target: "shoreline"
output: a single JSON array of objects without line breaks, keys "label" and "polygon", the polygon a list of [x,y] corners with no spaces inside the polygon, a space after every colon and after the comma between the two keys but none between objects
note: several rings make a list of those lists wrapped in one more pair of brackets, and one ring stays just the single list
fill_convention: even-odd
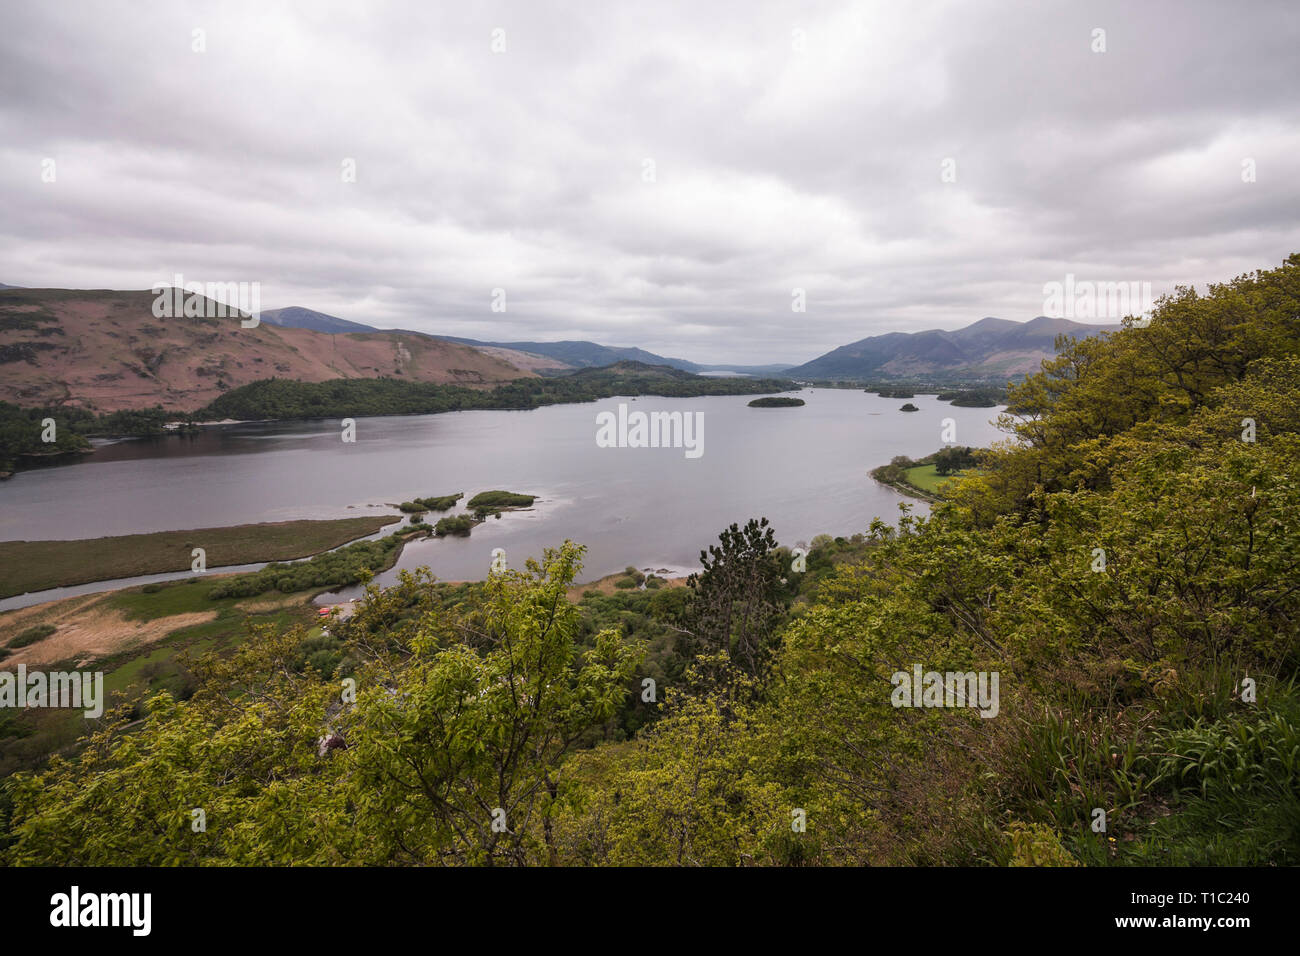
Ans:
[{"label": "shoreline", "polygon": [[[276,610],[317,612],[321,607],[348,607],[342,616],[349,616],[357,598],[320,602],[321,596],[332,592],[329,588],[309,588],[289,593],[266,593],[244,598],[217,598],[212,609],[195,612],[168,612],[139,619],[124,616],[116,606],[124,599],[154,600],[154,595],[167,592],[167,586],[151,592],[147,585],[160,582],[156,579],[79,594],[62,596],[0,612],[0,672],[20,661],[29,664],[70,660],[69,655],[87,660],[128,659],[151,652],[188,627],[211,622],[220,612],[220,604],[231,604],[245,616]],[[628,577],[625,569],[570,586],[565,598],[578,605],[593,591],[605,597],[639,589],[618,587],[617,582]],[[6,648],[25,628],[46,622],[55,623],[59,628],[48,636],[53,643],[44,647],[45,638],[17,648]],[[664,590],[686,587],[689,576],[678,569],[658,568],[642,569],[658,578]],[[395,565],[409,539],[425,535],[401,535],[401,539],[391,552],[391,559],[379,572]],[[196,583],[197,574],[179,571],[165,583],[170,587]],[[203,574],[204,584],[247,573],[235,569]],[[467,580],[436,580],[434,585],[451,587],[482,583],[487,577]],[[100,646],[106,635],[113,635],[110,650]],[[79,646],[70,649],[69,640]],[[314,612],[309,620],[319,620]]]},{"label": "shoreline", "polygon": [[[502,404],[483,401],[455,407],[436,407],[421,411],[363,411],[350,413],[355,418],[423,416],[470,411],[530,411],[552,406],[589,403],[623,396],[624,388],[607,386],[590,395],[564,396],[569,400],[537,400],[515,404]],[[248,419],[168,420],[158,430],[141,434],[129,432],[85,435],[86,440],[114,441],[163,437],[182,434],[202,428],[240,425],[294,423],[336,419],[343,416],[335,414]],[[734,397],[776,395],[803,390],[801,386],[791,380],[778,378],[716,378],[697,376],[708,383],[734,382],[731,388],[698,390],[695,394],[673,394],[669,392],[628,392],[628,397],[656,395],[669,398],[688,397]],[[421,383],[442,388],[458,388],[485,393],[516,383],[520,378],[475,385],[452,383]],[[28,470],[15,460],[13,470],[6,475],[0,472],[0,480]],[[66,453],[76,457],[94,452],[92,447]],[[293,380],[293,384],[303,386],[323,384]],[[343,378],[329,381],[358,382],[368,380]],[[131,410],[119,409],[113,412],[99,413],[101,417]],[[617,375],[622,373],[615,364],[599,371],[616,370]],[[580,368],[575,374],[593,370]],[[54,464],[76,464],[76,460]],[[629,383],[619,382],[622,387]]]},{"label": "shoreline", "polygon": [[[10,575],[5,582],[7,593],[0,595],[0,607],[5,611],[47,602],[23,599],[58,593],[71,597],[208,573],[234,574],[271,563],[302,561],[384,533],[397,533],[402,523],[401,515],[370,515],[331,519],[302,519],[80,539],[18,540],[0,542],[0,556],[9,567],[28,569],[26,574]],[[192,569],[193,548],[202,546],[211,568],[199,572]],[[129,560],[123,557],[123,551],[131,551]],[[115,588],[111,584],[131,581]]]},{"label": "shoreline", "polygon": [[[395,503],[386,503],[382,506],[393,508],[397,514],[324,519],[294,519],[195,529],[187,529],[95,538],[0,541],[0,558],[8,557],[7,552],[66,551],[82,555],[89,546],[126,547],[130,539],[146,539],[152,545],[167,539],[194,537],[194,541],[231,539],[252,532],[285,532],[292,541],[290,554],[253,558],[241,553],[233,560],[198,571],[181,567],[124,576],[96,577],[0,595],[0,622],[10,613],[62,601],[129,590],[153,584],[173,583],[202,575],[214,579],[256,573],[271,564],[291,564],[307,561],[363,541],[394,535],[400,539],[385,563],[372,569],[375,575],[388,571],[398,563],[407,543],[414,539],[438,540],[433,524],[413,525]],[[363,526],[364,533],[340,540],[337,534],[330,537],[328,546],[304,551],[301,543],[304,531],[327,533],[330,529]],[[344,588],[330,586],[311,589],[310,603]],[[501,506],[498,514],[532,511],[534,506]],[[19,554],[13,564],[40,559]]]},{"label": "shoreline", "polygon": [[899,492],[905,496],[924,501],[931,504],[940,502],[945,499],[933,496],[908,483],[878,477],[873,471],[870,477],[878,483]]}]

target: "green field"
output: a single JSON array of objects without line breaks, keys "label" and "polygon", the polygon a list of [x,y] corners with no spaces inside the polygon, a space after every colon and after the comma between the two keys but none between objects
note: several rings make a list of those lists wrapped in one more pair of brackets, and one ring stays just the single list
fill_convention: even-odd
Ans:
[{"label": "green field", "polygon": [[937,494],[940,485],[956,475],[939,475],[934,464],[927,464],[913,467],[905,470],[905,480],[910,484],[932,495]]},{"label": "green field", "polygon": [[75,540],[19,541],[0,542],[0,598],[53,588],[148,574],[191,569],[193,548],[204,548],[207,569],[263,561],[283,561],[311,556],[373,533],[397,519],[393,516],[369,516],[329,520],[302,520]]}]

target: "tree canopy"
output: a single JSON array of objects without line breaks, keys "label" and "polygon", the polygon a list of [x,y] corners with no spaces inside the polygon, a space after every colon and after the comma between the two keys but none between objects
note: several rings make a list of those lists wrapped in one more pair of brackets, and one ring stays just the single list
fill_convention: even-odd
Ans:
[{"label": "tree canopy", "polygon": [[[1161,300],[1147,327],[1131,324],[1104,338],[1062,342],[1059,357],[1010,393],[1006,441],[985,452],[929,515],[874,520],[859,543],[818,537],[800,574],[764,520],[726,528],[691,589],[568,601],[582,549],[568,543],[522,571],[497,572],[449,605],[421,574],[369,597],[341,631],[357,686],[349,701],[335,676],[289,666],[303,635],[260,631],[235,656],[204,661],[199,691],[184,703],[159,694],[142,726],[105,725],[77,753],[7,781],[6,863],[368,863],[761,865],[834,864],[1294,865],[1300,862],[1300,477],[1300,255],[1278,267]],[[895,676],[912,670],[999,675],[996,716],[967,707],[898,707],[891,693]],[[193,809],[205,810],[206,831],[192,829]]]}]

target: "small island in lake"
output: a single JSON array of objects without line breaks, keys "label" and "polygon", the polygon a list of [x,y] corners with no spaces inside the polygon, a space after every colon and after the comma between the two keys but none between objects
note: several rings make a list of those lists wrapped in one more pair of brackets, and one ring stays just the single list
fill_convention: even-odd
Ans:
[{"label": "small island in lake", "polygon": [[530,507],[535,500],[536,496],[499,490],[478,493],[467,504],[468,509],[474,512],[477,517],[482,518],[489,514],[498,514],[502,511]]},{"label": "small island in lake", "polygon": [[442,512],[450,510],[463,496],[463,492],[452,495],[418,498],[402,503],[398,506],[403,513],[422,513],[428,511],[437,511]]},{"label": "small island in lake", "polygon": [[538,496],[497,490],[478,493],[467,502],[468,513],[440,518],[432,528],[435,537],[443,537],[447,535],[468,536],[474,526],[482,522],[491,516],[499,519],[504,511],[510,511],[530,507]]},{"label": "small island in lake", "polygon": [[907,412],[914,412],[919,411],[918,407],[909,402],[900,407],[900,411]]},{"label": "small island in lake", "polygon": [[761,408],[774,407],[797,407],[805,405],[804,400],[796,398],[786,397],[762,397],[749,402],[747,407],[757,407]]},{"label": "small island in lake", "polygon": [[468,536],[475,524],[479,523],[482,519],[463,514],[461,515],[444,517],[439,519],[433,529],[433,533],[439,538],[450,534],[462,536]]},{"label": "small island in lake", "polygon": [[468,536],[476,525],[491,517],[500,518],[503,512],[530,507],[538,496],[517,493],[501,490],[479,492],[466,503],[467,512],[440,518],[432,525],[425,523],[423,516],[426,511],[448,511],[464,497],[464,493],[428,498],[417,498],[410,502],[403,502],[399,507],[403,512],[414,513],[411,522],[415,530],[427,531],[438,537],[444,537],[448,535]]}]

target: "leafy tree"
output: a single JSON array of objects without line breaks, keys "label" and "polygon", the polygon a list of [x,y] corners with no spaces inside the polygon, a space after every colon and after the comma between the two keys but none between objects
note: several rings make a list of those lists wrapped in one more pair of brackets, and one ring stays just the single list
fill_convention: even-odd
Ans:
[{"label": "leafy tree", "polygon": [[[784,834],[790,832],[791,808],[779,785],[762,773],[761,745],[745,742],[753,727],[750,706],[732,699],[717,686],[702,695],[690,695],[671,689],[669,697],[670,714],[651,726],[636,747],[586,752],[572,760],[570,777],[560,797],[555,828],[563,862],[571,864],[614,865],[734,866],[774,862]],[[732,669],[724,654],[700,664],[711,674]],[[726,683],[746,685],[751,679],[734,673]],[[700,673],[690,683],[698,685],[706,679]]]},{"label": "leafy tree", "polygon": [[759,675],[767,662],[774,643],[773,627],[784,608],[780,600],[783,573],[774,533],[766,518],[749,520],[743,528],[734,523],[720,534],[720,543],[699,554],[703,571],[689,576],[688,583],[695,593],[692,628],[699,649],[707,653],[724,652],[741,671],[752,676]]},{"label": "leafy tree", "polygon": [[475,625],[474,643],[442,647],[423,634],[412,644],[415,655],[398,680],[370,688],[359,705],[352,751],[356,772],[352,796],[373,831],[376,852],[385,860],[529,863],[553,862],[555,849],[549,814],[559,786],[562,760],[588,728],[612,716],[640,659],[641,649],[624,644],[614,630],[602,631],[580,661],[574,653],[579,614],[565,596],[580,564],[581,547],[568,543],[557,551],[548,550],[542,564],[529,560],[527,571],[494,573],[488,581],[485,606]]},{"label": "leafy tree", "polygon": [[935,454],[934,461],[936,472],[940,475],[947,476],[974,467],[978,461],[974,449],[967,447],[947,446]]},{"label": "leafy tree", "polygon": [[[863,536],[815,540],[805,573],[783,591],[786,566],[765,518],[725,530],[688,588],[566,598],[581,550],[572,544],[479,585],[437,586],[425,571],[375,589],[328,641],[262,628],[232,657],[200,660],[191,701],[158,695],[138,728],[121,713],[42,773],[9,778],[5,863],[510,863],[716,865],[780,864],[1293,865],[1300,861],[1300,587],[1300,256],[1278,268],[1163,300],[1149,325],[1074,344],[1013,392],[1006,425],[1016,439],[980,454],[927,516],[874,521]],[[998,673],[997,718],[967,708],[895,707],[892,677],[920,665],[927,671]],[[326,669],[357,679],[357,700],[344,704]],[[664,689],[663,703],[634,697],[645,675]],[[1090,831],[1095,808],[1108,811],[1107,836]],[[192,807],[207,809],[207,831],[190,829]],[[801,604],[787,618],[783,604],[795,587]],[[366,579],[365,565],[336,569]]]},{"label": "leafy tree", "polygon": [[[5,861],[11,864],[168,865],[191,863],[547,863],[555,857],[550,812],[562,779],[562,762],[584,733],[616,711],[642,652],[607,629],[580,658],[575,648],[579,612],[566,600],[583,549],[568,542],[525,570],[492,575],[478,611],[449,626],[436,611],[406,629],[400,643],[374,641],[372,628],[416,605],[429,580],[408,576],[394,592],[373,592],[377,605],[360,613],[360,626],[345,625],[349,652],[360,657],[353,703],[314,666],[301,667],[306,635],[301,628],[278,635],[265,627],[230,659],[211,657],[196,669],[200,687],[187,703],[156,694],[143,725],[128,733],[126,713],[118,713],[72,758],[55,756],[44,773],[12,776],[6,785],[13,805]],[[195,829],[193,809],[203,809],[205,827]]]}]

